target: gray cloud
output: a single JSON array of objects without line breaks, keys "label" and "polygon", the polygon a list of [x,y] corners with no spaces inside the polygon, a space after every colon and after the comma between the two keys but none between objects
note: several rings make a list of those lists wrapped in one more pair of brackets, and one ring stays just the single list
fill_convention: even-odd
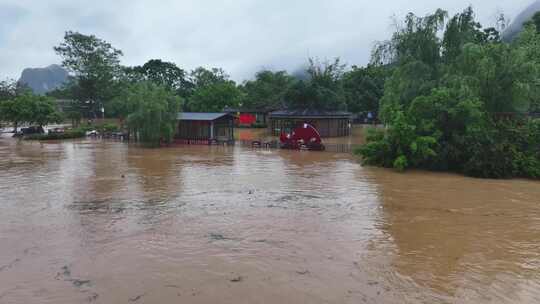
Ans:
[{"label": "gray cloud", "polygon": [[272,1],[256,0],[186,0],[182,1],[120,0],[115,1],[101,0],[87,1],[51,0],[43,1],[21,0],[0,0],[0,80],[6,77],[17,78],[25,67],[40,67],[61,61],[51,48],[61,42],[65,30],[74,30],[95,35],[110,42],[125,53],[122,64],[131,65],[141,64],[152,58],[159,58],[177,63],[181,68],[190,69],[199,66],[215,66],[224,68],[237,81],[252,77],[253,73],[262,68],[294,70],[303,64],[308,56],[323,58],[341,57],[348,64],[365,65],[368,61],[374,41],[388,38],[392,31],[391,16],[401,17],[410,11],[422,16],[440,7],[453,14],[472,4],[477,12],[479,21],[486,25],[494,25],[496,13],[503,12],[512,18],[532,0],[500,0],[497,4],[490,0],[463,0],[450,1],[428,0],[336,0],[332,1],[306,0],[276,0]]}]

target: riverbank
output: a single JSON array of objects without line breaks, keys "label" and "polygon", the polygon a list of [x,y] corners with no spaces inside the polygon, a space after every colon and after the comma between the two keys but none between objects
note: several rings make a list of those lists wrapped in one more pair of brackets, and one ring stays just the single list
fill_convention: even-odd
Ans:
[{"label": "riverbank", "polygon": [[414,171],[402,175],[386,169],[362,167],[351,155],[302,151],[256,150],[241,147],[193,146],[145,149],[126,143],[97,140],[81,140],[37,143],[3,138],[0,142],[0,234],[4,250],[0,252],[0,302],[87,303],[149,302],[226,303],[290,302],[301,303],[494,303],[535,302],[540,296],[540,256],[536,248],[540,233],[537,223],[540,213],[538,182],[518,180],[505,181],[472,179],[457,175]]}]

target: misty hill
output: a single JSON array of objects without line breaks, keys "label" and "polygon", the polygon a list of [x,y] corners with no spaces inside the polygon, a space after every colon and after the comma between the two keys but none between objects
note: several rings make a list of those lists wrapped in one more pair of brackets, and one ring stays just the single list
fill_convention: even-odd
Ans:
[{"label": "misty hill", "polygon": [[506,41],[510,41],[514,39],[521,31],[524,23],[530,20],[536,12],[540,11],[540,0],[536,0],[523,11],[519,14],[517,16],[506,30],[503,35],[503,39]]},{"label": "misty hill", "polygon": [[44,94],[57,88],[61,86],[66,81],[68,77],[68,73],[65,69],[58,65],[51,65],[44,68],[28,68],[23,71],[19,82],[28,86],[32,89],[35,94]]}]

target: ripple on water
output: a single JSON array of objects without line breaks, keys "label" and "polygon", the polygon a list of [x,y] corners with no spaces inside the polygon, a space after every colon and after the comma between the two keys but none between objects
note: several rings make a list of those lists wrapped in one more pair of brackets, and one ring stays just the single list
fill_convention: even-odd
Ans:
[{"label": "ripple on water", "polygon": [[[105,303],[126,302],[143,294],[138,301],[158,302],[191,301],[205,303],[257,302],[261,297],[275,302],[322,303],[423,303],[428,302],[493,303],[535,302],[539,297],[540,254],[537,249],[540,238],[540,189],[537,182],[476,180],[454,175],[417,172],[398,174],[387,170],[361,167],[355,159],[341,154],[199,146],[145,149],[116,142],[78,141],[51,144],[19,143],[0,138],[0,302],[33,302],[53,298],[55,303],[75,303],[88,301],[89,292]],[[74,279],[93,282],[86,292],[53,277],[67,264]],[[39,248],[39,254],[24,255],[28,247]]]}]

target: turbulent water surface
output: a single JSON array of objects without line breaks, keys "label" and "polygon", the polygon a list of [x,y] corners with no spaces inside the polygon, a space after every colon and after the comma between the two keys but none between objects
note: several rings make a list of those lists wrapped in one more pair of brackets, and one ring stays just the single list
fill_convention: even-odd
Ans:
[{"label": "turbulent water surface", "polygon": [[355,159],[345,154],[252,149],[243,147],[186,146],[157,149],[144,149],[123,143],[92,140],[41,143],[16,141],[5,137],[0,139],[0,303],[394,303],[540,303],[540,182],[518,180],[502,181],[471,179],[456,175],[415,172],[400,174],[391,171],[360,166]]}]

